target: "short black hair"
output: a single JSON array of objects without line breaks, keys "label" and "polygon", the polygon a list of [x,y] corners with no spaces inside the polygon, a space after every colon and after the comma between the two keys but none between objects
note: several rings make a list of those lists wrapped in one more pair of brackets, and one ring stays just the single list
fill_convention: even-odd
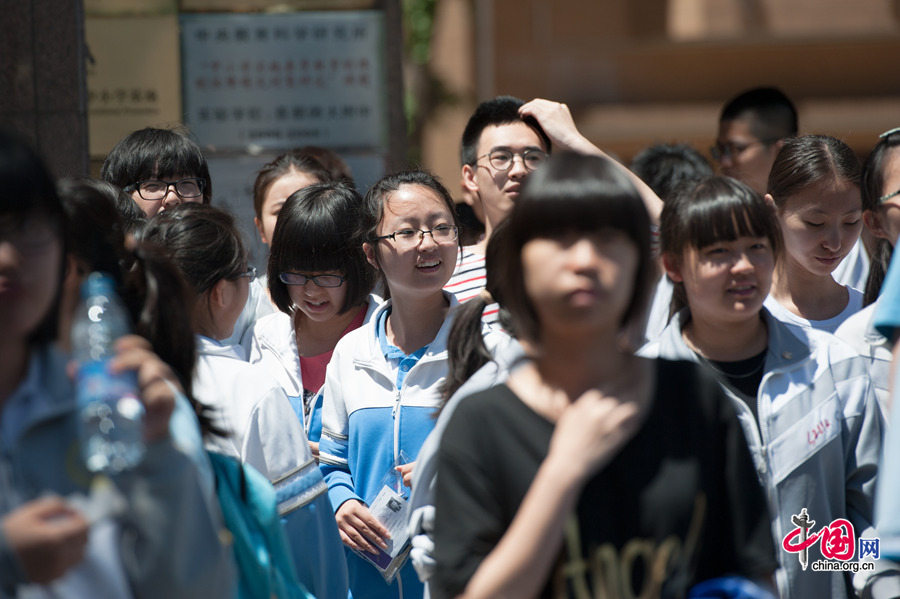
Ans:
[{"label": "short black hair", "polygon": [[521,249],[531,239],[557,236],[572,232],[590,234],[610,229],[624,233],[636,246],[639,257],[632,296],[621,320],[623,330],[641,317],[653,284],[655,269],[650,247],[650,218],[638,191],[619,166],[609,158],[580,154],[566,151],[555,154],[526,180],[521,194],[507,219],[504,241],[509,246],[500,254],[516,257],[510,260],[498,289],[516,330],[525,339],[539,341],[540,322],[537,313],[525,289]]},{"label": "short black hair", "polygon": [[202,203],[210,204],[212,196],[212,184],[206,159],[197,144],[182,131],[147,127],[133,132],[118,142],[106,157],[100,171],[100,177],[104,180],[124,189],[141,181],[151,179],[167,179],[177,175],[193,176],[204,180],[203,198]]},{"label": "short black hair", "polygon": [[[782,238],[775,211],[758,192],[738,180],[723,176],[710,176],[696,181],[681,188],[677,194],[665,203],[660,218],[660,235],[661,253],[679,261],[685,250],[691,247],[699,250],[719,242],[734,241],[743,236],[768,238],[776,259],[782,252]],[[683,283],[674,283],[670,315],[688,305]]]},{"label": "short black hair", "polygon": [[477,160],[477,147],[482,133],[488,126],[496,126],[519,122],[523,122],[534,130],[543,142],[548,153],[551,151],[551,143],[549,138],[535,119],[531,116],[523,118],[519,115],[519,108],[525,103],[521,100],[511,96],[500,96],[480,103],[469,119],[462,135],[460,154],[461,165],[474,165]]},{"label": "short black hair", "polygon": [[141,241],[153,243],[166,251],[171,260],[175,263],[196,296],[202,295],[222,279],[236,280],[245,270],[247,263],[246,253],[232,215],[224,210],[212,206],[196,203],[184,203],[158,213],[149,219],[142,233]]},{"label": "short black hair", "polygon": [[744,91],[727,102],[723,108],[719,119],[720,123],[750,116],[749,123],[751,132],[760,140],[772,143],[781,139],[797,135],[798,129],[797,111],[793,103],[784,92],[775,87],[758,87]]},{"label": "short black hair", "polygon": [[638,153],[632,161],[630,169],[641,179],[664,201],[673,196],[676,190],[687,182],[712,175],[713,171],[709,163],[697,150],[686,144],[656,144],[645,149]]},{"label": "short black hair", "polygon": [[375,270],[367,261],[362,246],[363,241],[359,226],[362,198],[352,186],[343,182],[331,182],[311,185],[292,194],[284,203],[275,226],[267,268],[268,286],[273,303],[284,313],[293,314],[293,304],[287,286],[279,278],[280,273],[291,270],[304,272],[339,271],[346,279],[347,290],[344,303],[339,310],[342,314],[364,302],[374,286]]}]

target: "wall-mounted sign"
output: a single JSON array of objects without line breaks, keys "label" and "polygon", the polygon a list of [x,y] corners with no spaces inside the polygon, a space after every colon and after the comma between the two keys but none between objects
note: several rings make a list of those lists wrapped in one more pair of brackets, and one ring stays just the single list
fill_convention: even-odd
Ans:
[{"label": "wall-mounted sign", "polygon": [[383,64],[383,14],[379,11],[350,11],[277,14],[194,14],[181,16],[185,122],[202,145],[218,150],[254,147],[265,149],[287,148],[309,144],[346,149],[384,149],[387,143],[386,85]]}]

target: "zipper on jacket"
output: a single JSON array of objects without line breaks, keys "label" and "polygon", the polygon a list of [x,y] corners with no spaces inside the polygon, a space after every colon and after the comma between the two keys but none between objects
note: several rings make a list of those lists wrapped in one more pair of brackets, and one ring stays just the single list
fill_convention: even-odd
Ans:
[{"label": "zipper on jacket", "polygon": [[400,389],[396,389],[395,392],[394,405],[392,409],[393,437],[393,457],[395,464],[399,458],[400,449],[399,446],[399,433],[400,423],[399,412],[401,401],[401,394]]}]

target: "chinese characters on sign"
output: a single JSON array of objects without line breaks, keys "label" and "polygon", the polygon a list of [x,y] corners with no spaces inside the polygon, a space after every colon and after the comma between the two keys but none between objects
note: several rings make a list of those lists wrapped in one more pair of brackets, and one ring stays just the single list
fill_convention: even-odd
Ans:
[{"label": "chinese characters on sign", "polygon": [[201,143],[219,148],[241,149],[251,144],[263,148],[282,148],[307,144],[335,147],[376,149],[385,146],[386,126],[385,92],[382,74],[382,15],[378,10],[328,13],[318,12],[271,15],[186,15],[181,17],[184,58],[183,78],[186,121]]}]

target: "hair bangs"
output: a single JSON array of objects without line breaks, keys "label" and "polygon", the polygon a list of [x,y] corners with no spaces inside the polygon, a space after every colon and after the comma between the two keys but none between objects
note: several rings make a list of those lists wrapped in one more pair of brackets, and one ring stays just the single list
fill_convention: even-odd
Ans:
[{"label": "hair bangs", "polygon": [[742,237],[769,237],[763,216],[736,197],[728,197],[719,202],[711,203],[698,203],[688,206],[688,213],[686,219],[688,226],[688,237],[697,248],[702,248],[716,243],[734,241]]},{"label": "hair bangs", "polygon": [[343,271],[350,254],[346,243],[353,235],[353,231],[328,217],[316,218],[317,215],[310,215],[309,219],[292,223],[283,240],[283,255],[285,260],[280,269],[304,272]]},{"label": "hair bangs", "polygon": [[580,176],[555,181],[553,186],[534,184],[530,193],[523,193],[511,219],[512,233],[518,244],[522,245],[531,239],[543,237],[554,237],[572,232],[581,233],[595,233],[607,228],[625,232],[638,246],[650,245],[650,226],[648,217],[642,203],[633,201],[637,194],[630,182],[624,182],[609,178],[588,178]]}]

